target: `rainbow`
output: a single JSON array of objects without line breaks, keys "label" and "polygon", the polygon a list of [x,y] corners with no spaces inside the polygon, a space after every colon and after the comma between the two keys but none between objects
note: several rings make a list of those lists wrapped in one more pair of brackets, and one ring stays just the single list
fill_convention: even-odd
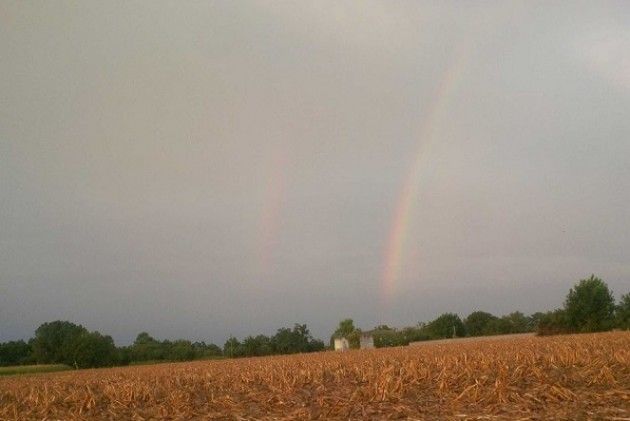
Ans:
[{"label": "rainbow", "polygon": [[406,235],[410,228],[412,210],[417,201],[417,194],[424,164],[431,146],[435,143],[435,128],[440,116],[442,116],[451,96],[458,86],[467,57],[470,52],[462,43],[456,50],[452,60],[442,75],[433,95],[427,111],[420,119],[416,130],[417,144],[413,162],[404,179],[394,209],[384,253],[381,283],[381,294],[383,306],[389,306],[396,292],[396,284],[400,276],[406,240]]}]

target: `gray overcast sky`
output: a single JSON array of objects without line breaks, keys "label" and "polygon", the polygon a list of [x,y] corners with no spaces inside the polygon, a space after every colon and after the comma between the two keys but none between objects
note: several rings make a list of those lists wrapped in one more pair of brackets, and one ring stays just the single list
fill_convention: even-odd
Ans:
[{"label": "gray overcast sky", "polygon": [[572,283],[593,273],[605,279],[617,295],[630,291],[630,10],[629,2],[387,2],[156,2],[11,2],[0,2],[0,340],[29,337],[41,322],[66,319],[112,335],[119,344],[128,343],[143,329],[160,338],[187,338],[222,343],[228,335],[271,334],[279,327],[306,322],[316,336],[326,338],[341,318],[352,317],[362,329],[382,323],[403,327],[451,310],[464,316],[477,308],[499,314],[519,309],[527,313],[559,307]]}]

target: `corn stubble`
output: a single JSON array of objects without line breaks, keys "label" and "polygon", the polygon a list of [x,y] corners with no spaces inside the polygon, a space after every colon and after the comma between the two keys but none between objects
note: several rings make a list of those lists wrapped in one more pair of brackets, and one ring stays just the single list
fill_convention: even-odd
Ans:
[{"label": "corn stubble", "polygon": [[595,419],[630,420],[630,332],[607,333],[540,338],[533,337],[496,341],[490,340],[340,353],[331,352],[286,356],[129,367],[46,374],[0,379],[0,419],[371,419]]}]

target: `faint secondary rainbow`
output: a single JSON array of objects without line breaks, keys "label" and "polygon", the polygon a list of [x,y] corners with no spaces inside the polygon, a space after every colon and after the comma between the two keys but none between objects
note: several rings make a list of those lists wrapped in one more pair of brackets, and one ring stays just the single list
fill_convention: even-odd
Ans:
[{"label": "faint secondary rainbow", "polygon": [[449,65],[444,71],[434,92],[427,110],[420,118],[416,134],[417,144],[413,162],[404,179],[393,213],[384,255],[384,262],[382,271],[381,290],[382,303],[385,307],[390,303],[396,290],[396,284],[400,276],[402,262],[406,240],[406,236],[410,227],[412,210],[417,201],[417,194],[424,163],[430,148],[434,142],[434,135],[435,127],[439,118],[443,113],[448,101],[460,82],[463,68],[469,52],[463,44],[457,48]]}]

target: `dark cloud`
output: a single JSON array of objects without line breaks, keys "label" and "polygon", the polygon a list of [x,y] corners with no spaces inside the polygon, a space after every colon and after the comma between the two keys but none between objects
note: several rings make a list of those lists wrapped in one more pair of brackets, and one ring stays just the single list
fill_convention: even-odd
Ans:
[{"label": "dark cloud", "polygon": [[[141,329],[160,337],[184,337],[222,342],[228,334],[272,333],[276,327],[306,321],[317,336],[326,337],[340,318],[353,316],[360,326],[413,324],[445,311],[538,311],[558,306],[572,283],[595,272],[619,294],[628,290],[630,234],[626,208],[630,200],[630,79],[630,10],[624,2],[541,5],[386,2],[289,4],[216,2],[209,4],[154,3],[148,4],[4,2],[0,9],[0,340],[29,336],[41,322],[66,318],[113,335],[120,344],[130,342]],[[384,262],[397,202],[415,162],[419,161],[398,269],[390,292],[383,289]],[[430,132],[420,127],[430,118]]]}]

